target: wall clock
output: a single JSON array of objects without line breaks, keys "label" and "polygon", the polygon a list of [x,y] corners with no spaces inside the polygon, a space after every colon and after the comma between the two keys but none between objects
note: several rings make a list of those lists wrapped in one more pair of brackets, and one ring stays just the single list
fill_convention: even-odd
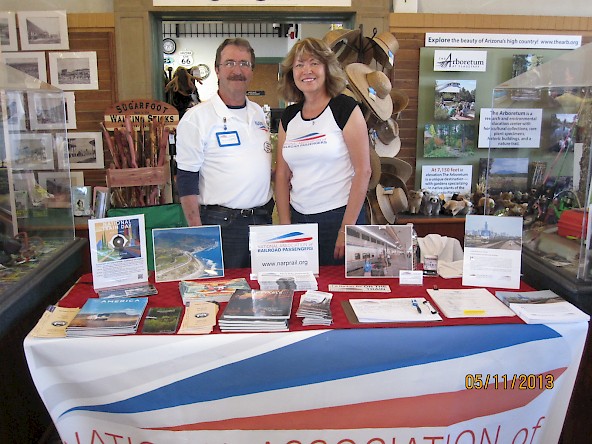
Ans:
[{"label": "wall clock", "polygon": [[205,64],[198,64],[195,70],[196,71],[197,71],[194,75],[198,74],[199,78],[202,79],[206,79],[210,74],[210,67]]},{"label": "wall clock", "polygon": [[166,54],[171,54],[175,52],[176,48],[176,42],[172,39],[168,38],[164,38],[162,44],[163,52]]}]

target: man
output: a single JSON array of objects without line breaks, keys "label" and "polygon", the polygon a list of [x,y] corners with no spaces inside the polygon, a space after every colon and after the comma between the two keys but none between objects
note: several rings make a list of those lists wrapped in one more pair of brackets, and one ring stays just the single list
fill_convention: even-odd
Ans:
[{"label": "man", "polygon": [[179,123],[177,130],[177,188],[186,218],[190,226],[209,225],[221,225],[224,262],[226,268],[244,268],[250,266],[249,242],[249,225],[270,224],[273,205],[271,183],[271,147],[268,129],[262,107],[247,99],[246,92],[253,75],[255,57],[253,48],[247,40],[241,38],[225,39],[216,52],[215,69],[219,82],[217,95],[209,100],[189,109]]}]

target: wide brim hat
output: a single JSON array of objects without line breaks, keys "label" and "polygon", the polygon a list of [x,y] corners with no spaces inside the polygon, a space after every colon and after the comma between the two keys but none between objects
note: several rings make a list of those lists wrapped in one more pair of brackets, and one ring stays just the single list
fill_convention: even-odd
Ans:
[{"label": "wide brim hat", "polygon": [[374,70],[365,64],[359,63],[351,63],[344,68],[352,87],[362,98],[372,111],[382,120],[386,120],[392,115],[393,107],[392,99],[390,94],[392,87],[390,80],[383,72]]},{"label": "wide brim hat", "polygon": [[351,30],[351,29],[342,28],[329,31],[322,39],[335,54],[339,62],[343,65],[345,61],[357,61],[357,54],[360,43],[360,30],[358,29]]},{"label": "wide brim hat", "polygon": [[375,44],[374,49],[374,58],[384,67],[390,69],[394,67],[395,61],[395,54],[399,48],[399,44],[398,41],[392,33],[388,32],[383,32],[372,38],[372,39]]},{"label": "wide brim hat", "polygon": [[401,179],[405,183],[409,180],[413,172],[413,167],[407,162],[397,158],[391,157],[380,157],[382,171],[393,175]]},{"label": "wide brim hat", "polygon": [[340,64],[344,67],[352,63],[362,63],[368,65],[371,63],[374,57],[374,46],[370,38],[361,36],[352,43],[348,43],[348,47],[351,51],[344,51],[338,58]]},{"label": "wide brim hat", "polygon": [[369,150],[370,154],[371,176],[369,182],[368,189],[373,190],[379,182],[381,177],[382,169],[382,164],[381,159],[377,152],[371,146]]},{"label": "wide brim hat", "polygon": [[394,224],[396,220],[396,215],[404,212],[408,210],[408,205],[407,194],[403,188],[392,186],[384,186],[379,183],[376,188],[376,196],[379,207],[383,217],[390,224]]},{"label": "wide brim hat", "polygon": [[382,158],[392,158],[396,156],[400,152],[401,146],[401,141],[399,136],[397,135],[393,140],[388,143],[384,143],[378,138],[375,139],[374,148],[377,154]]},{"label": "wide brim hat", "polygon": [[368,191],[367,196],[367,200],[369,208],[370,224],[375,225],[385,225],[389,223],[383,214],[378,201],[376,191],[377,190],[373,189]]},{"label": "wide brim hat", "polygon": [[409,97],[406,93],[401,90],[397,88],[392,88],[390,94],[391,99],[393,103],[393,115],[396,115],[407,107],[409,103]]},{"label": "wide brim hat", "polygon": [[373,128],[376,132],[378,138],[385,144],[387,144],[394,140],[399,134],[399,126],[397,122],[392,118],[390,118],[385,121],[380,121],[373,126]]}]

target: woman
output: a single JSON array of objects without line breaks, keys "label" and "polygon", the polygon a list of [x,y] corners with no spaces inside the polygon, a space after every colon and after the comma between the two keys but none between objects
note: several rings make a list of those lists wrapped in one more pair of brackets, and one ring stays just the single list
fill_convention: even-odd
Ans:
[{"label": "woman", "polygon": [[345,76],[335,55],[324,41],[314,38],[306,38],[295,44],[282,63],[283,76],[279,88],[280,93],[287,101],[296,103],[286,108],[282,116],[278,136],[277,165],[275,175],[275,194],[280,224],[317,222],[319,231],[319,259],[321,265],[342,264],[345,251],[345,225],[364,224],[365,217],[363,206],[371,173],[369,154],[368,130],[361,109],[353,98],[341,94],[346,84]]}]

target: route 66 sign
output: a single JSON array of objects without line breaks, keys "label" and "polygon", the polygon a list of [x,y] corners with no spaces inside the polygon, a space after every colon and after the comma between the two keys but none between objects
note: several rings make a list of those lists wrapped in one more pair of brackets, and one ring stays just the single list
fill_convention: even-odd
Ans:
[{"label": "route 66 sign", "polygon": [[193,55],[192,51],[184,50],[180,52],[180,64],[186,66],[192,66],[193,64]]}]

